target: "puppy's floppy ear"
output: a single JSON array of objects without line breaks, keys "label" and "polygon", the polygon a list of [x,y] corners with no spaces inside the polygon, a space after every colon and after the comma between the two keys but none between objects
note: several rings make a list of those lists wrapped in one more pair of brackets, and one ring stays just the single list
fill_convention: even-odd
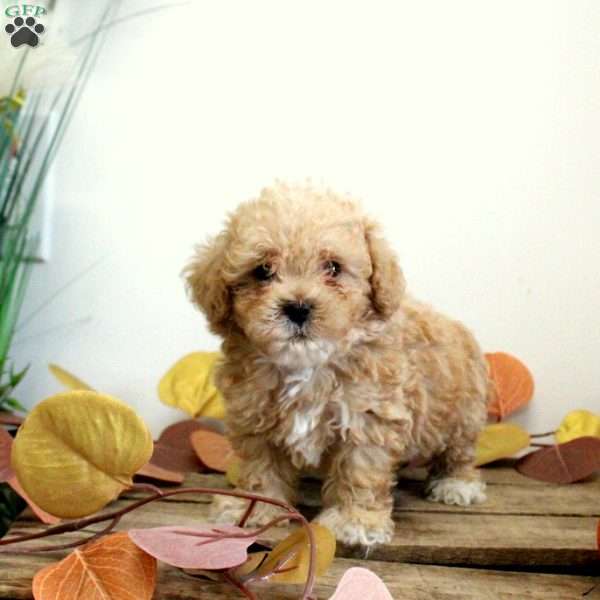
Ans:
[{"label": "puppy's floppy ear", "polygon": [[380,235],[378,226],[374,222],[367,221],[365,225],[365,237],[371,260],[372,270],[370,281],[372,292],[372,302],[375,309],[383,318],[388,318],[399,308],[406,286],[404,277],[394,252],[390,246]]},{"label": "puppy's floppy ear", "polygon": [[212,331],[218,334],[224,333],[228,328],[228,324],[231,314],[231,293],[224,276],[225,251],[227,243],[225,231],[218,236],[209,240],[206,244],[197,247],[196,254],[185,268],[183,273],[185,277],[188,294],[194,303],[205,313]]}]

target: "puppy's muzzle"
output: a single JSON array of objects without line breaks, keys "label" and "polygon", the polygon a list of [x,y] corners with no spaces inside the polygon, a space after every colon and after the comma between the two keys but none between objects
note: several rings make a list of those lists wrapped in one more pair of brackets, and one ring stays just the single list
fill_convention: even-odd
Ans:
[{"label": "puppy's muzzle", "polygon": [[309,319],[312,309],[311,305],[305,302],[289,302],[283,305],[282,310],[283,313],[291,322],[300,327]]}]

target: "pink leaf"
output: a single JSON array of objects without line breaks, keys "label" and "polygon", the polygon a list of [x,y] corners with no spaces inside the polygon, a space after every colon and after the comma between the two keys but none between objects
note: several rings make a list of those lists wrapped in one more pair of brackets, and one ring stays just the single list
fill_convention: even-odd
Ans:
[{"label": "pink leaf", "polygon": [[0,427],[0,482],[8,481],[15,476],[10,464],[11,458],[11,450],[13,439],[4,428]]},{"label": "pink leaf", "polygon": [[256,541],[256,537],[231,537],[239,534],[248,535],[248,531],[234,526],[208,524],[193,528],[185,527],[162,527],[146,529],[134,529],[129,531],[129,536],[136,545],[152,556],[168,564],[179,568],[212,570],[232,568],[242,564],[248,559],[247,548]]},{"label": "pink leaf", "polygon": [[334,594],[329,600],[394,600],[386,586],[380,578],[370,570],[364,568],[356,567],[346,571],[336,589]]}]

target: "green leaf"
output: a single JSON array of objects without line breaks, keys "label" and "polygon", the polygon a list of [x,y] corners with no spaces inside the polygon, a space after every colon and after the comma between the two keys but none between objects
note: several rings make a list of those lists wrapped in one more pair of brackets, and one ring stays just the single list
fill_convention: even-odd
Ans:
[{"label": "green leaf", "polygon": [[26,374],[29,368],[29,364],[19,372],[15,373],[11,366],[10,377],[10,384],[14,389],[22,381]]},{"label": "green leaf", "polygon": [[3,405],[7,406],[14,410],[21,412],[27,412],[27,410],[19,401],[14,398],[8,398],[4,400],[3,401]]}]

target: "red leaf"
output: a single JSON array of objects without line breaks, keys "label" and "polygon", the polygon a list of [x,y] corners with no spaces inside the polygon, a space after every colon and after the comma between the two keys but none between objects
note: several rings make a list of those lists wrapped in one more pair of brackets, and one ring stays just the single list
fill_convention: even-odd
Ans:
[{"label": "red leaf", "polygon": [[235,457],[235,453],[228,439],[224,436],[212,431],[199,430],[191,434],[191,443],[199,459],[204,465],[213,470],[225,473]]},{"label": "red leaf", "polygon": [[534,380],[528,368],[517,358],[502,352],[484,354],[489,366],[489,375],[493,385],[494,393],[488,406],[488,414],[501,420],[507,415],[514,412],[531,401],[534,390]]},{"label": "red leaf", "polygon": [[521,458],[515,466],[518,471],[524,475],[540,480],[552,483],[571,483],[585,478],[600,469],[600,439],[589,436],[578,438],[563,444],[555,445],[535,451]]},{"label": "red leaf", "polygon": [[156,584],[156,560],[138,548],[123,531],[103,538],[77,549],[60,562],[49,565],[36,574],[33,581],[33,595],[36,600],[110,600],[150,600],[153,596]]},{"label": "red leaf", "polygon": [[189,419],[174,424],[168,427],[163,431],[155,445],[153,454],[150,463],[164,469],[186,473],[187,472],[199,472],[202,466],[192,446],[189,438],[191,433],[199,429],[204,429],[203,425],[198,421],[193,419]]},{"label": "red leaf", "polygon": [[129,536],[136,545],[152,556],[170,565],[187,569],[203,569],[208,570],[225,569],[239,566],[247,560],[247,548],[256,541],[256,537],[228,537],[228,535],[249,534],[246,530],[235,526],[203,525],[195,528],[183,527],[162,527],[146,529],[134,529],[129,531]]},{"label": "red leaf", "polygon": [[180,472],[168,470],[149,462],[136,472],[136,477],[140,477],[166,483],[181,484],[184,480],[184,474]]},{"label": "red leaf", "polygon": [[11,467],[11,450],[13,439],[6,430],[0,427],[0,482],[9,481],[15,474]]},{"label": "red leaf", "polygon": [[24,422],[24,418],[12,412],[0,411],[0,424],[7,425],[20,426]]},{"label": "red leaf", "polygon": [[329,600],[393,600],[392,596],[383,581],[374,573],[367,569],[359,567],[355,567],[347,570],[338,585],[334,594]]}]

